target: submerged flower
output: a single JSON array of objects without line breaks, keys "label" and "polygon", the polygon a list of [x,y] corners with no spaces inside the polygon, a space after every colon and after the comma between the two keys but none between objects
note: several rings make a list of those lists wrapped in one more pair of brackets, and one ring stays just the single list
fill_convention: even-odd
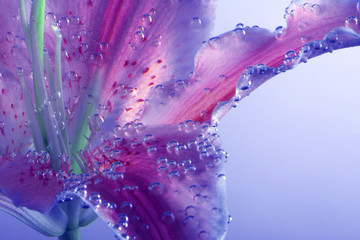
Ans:
[{"label": "submerged flower", "polygon": [[358,21],[360,6],[356,1],[325,0],[311,2],[293,1],[286,10],[287,26],[270,31],[257,27],[238,26],[232,31],[208,40],[215,8],[215,1],[180,1],[176,0],[140,1],[83,0],[79,1],[4,1],[3,5],[0,46],[0,209],[8,212],[41,233],[63,239],[80,239],[79,228],[88,225],[99,216],[109,225],[120,239],[224,239],[229,218],[225,200],[225,175],[224,166],[228,154],[221,148],[217,131],[218,120],[230,109],[268,79],[316,56],[338,49],[360,44]]}]

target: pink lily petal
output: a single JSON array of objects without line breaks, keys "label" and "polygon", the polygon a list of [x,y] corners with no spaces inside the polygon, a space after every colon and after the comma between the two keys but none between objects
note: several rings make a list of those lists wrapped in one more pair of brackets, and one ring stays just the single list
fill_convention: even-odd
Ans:
[{"label": "pink lily petal", "polygon": [[28,209],[25,207],[15,207],[12,201],[4,195],[0,194],[0,209],[12,215],[32,228],[40,232],[45,235],[50,237],[54,237],[62,235],[66,231],[67,223],[67,217],[58,205],[53,206],[49,212],[49,213],[45,214],[32,210]]},{"label": "pink lily petal", "polygon": [[[142,120],[143,124],[165,124],[182,122],[188,119],[202,122],[210,120],[215,108],[214,120],[217,120],[240,100],[268,79],[277,74],[293,67],[300,62],[336,49],[359,45],[359,26],[357,22],[360,17],[358,0],[318,0],[311,4],[306,1],[293,1],[286,11],[287,28],[277,28],[274,32],[256,27],[239,27],[233,31],[209,40],[197,54],[194,73],[189,79],[182,81],[170,81],[155,87],[149,97],[149,102]],[[219,102],[231,101],[222,105],[216,109]],[[300,48],[306,43],[310,43],[302,49]]]},{"label": "pink lily petal", "polygon": [[[123,124],[140,118],[146,95],[151,87],[161,82],[174,78],[185,78],[193,69],[193,60],[197,49],[201,46],[201,42],[208,38],[214,14],[214,3],[210,1],[206,3],[202,1],[168,1],[162,0],[140,1],[127,0],[127,1],[100,0],[98,1],[49,1],[47,8],[49,19],[56,17],[56,21],[60,21],[60,26],[63,36],[63,50],[64,56],[63,75],[65,103],[72,114],[80,115],[88,103],[95,106],[95,110],[103,116],[110,114],[107,118],[109,122]],[[46,47],[53,57],[54,37],[48,34]],[[81,122],[76,122],[71,128],[76,129]]]},{"label": "pink lily petal", "polygon": [[58,178],[54,170],[51,169],[50,161],[48,154],[46,153],[41,154],[29,152],[26,156],[22,155],[6,158],[0,158],[1,165],[0,166],[0,192],[2,193],[10,199],[16,207],[25,207],[28,209],[37,211],[43,213],[48,213],[52,207],[54,205],[57,193],[61,192],[62,188],[62,182]]},{"label": "pink lily petal", "polygon": [[228,219],[228,214],[225,201],[224,161],[227,155],[220,147],[218,137],[208,125],[195,125],[190,121],[182,125],[173,125],[158,127],[145,127],[140,133],[131,128],[126,132],[118,132],[116,136],[105,141],[103,145],[84,153],[85,162],[101,175],[96,175],[80,184],[76,193],[83,197],[95,210],[113,229],[120,236],[134,236],[138,239],[219,239],[224,236]]}]

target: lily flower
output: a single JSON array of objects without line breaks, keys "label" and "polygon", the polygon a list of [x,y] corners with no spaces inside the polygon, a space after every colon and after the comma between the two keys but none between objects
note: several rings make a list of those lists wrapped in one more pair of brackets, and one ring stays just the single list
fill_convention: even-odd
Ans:
[{"label": "lily flower", "polygon": [[360,4],[353,0],[292,1],[284,14],[288,25],[271,31],[257,27],[238,25],[234,30],[208,40],[212,28],[216,2],[212,0],[194,1],[166,0],[81,0],[77,1],[33,0],[1,1],[4,9],[0,14],[2,20],[0,46],[1,59],[0,72],[0,209],[4,210],[45,235],[65,240],[80,239],[80,228],[88,225],[98,216],[106,221],[119,239],[224,239],[229,218],[226,204],[224,167],[228,156],[221,146],[217,132],[217,127],[222,116],[267,80],[313,57],[342,48],[360,45],[358,19],[360,15]]}]

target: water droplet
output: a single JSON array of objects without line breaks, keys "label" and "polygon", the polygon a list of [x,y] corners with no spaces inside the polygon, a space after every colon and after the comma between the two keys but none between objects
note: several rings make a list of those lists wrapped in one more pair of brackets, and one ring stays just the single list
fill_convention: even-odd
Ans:
[{"label": "water droplet", "polygon": [[163,194],[164,190],[164,188],[161,183],[157,182],[153,182],[155,183],[151,183],[149,186],[149,188],[148,188],[151,194],[157,196]]},{"label": "water droplet", "polygon": [[53,12],[48,12],[45,17],[45,19],[48,23],[53,25],[56,24],[57,21],[56,16]]},{"label": "water droplet", "polygon": [[168,142],[167,147],[167,151],[170,152],[174,152],[177,146],[178,146],[178,142],[174,140],[172,140]]},{"label": "water droplet", "polygon": [[24,68],[19,67],[16,69],[16,73],[20,76],[22,75],[24,70],[22,69]]},{"label": "water droplet", "polygon": [[159,85],[155,86],[155,94],[159,96],[163,95],[164,93],[164,86],[162,85]]},{"label": "water droplet", "polygon": [[131,212],[133,208],[133,207],[132,203],[131,203],[127,201],[126,201],[122,203],[121,206],[121,211],[123,211],[125,213],[131,213]]},{"label": "water droplet", "polygon": [[244,29],[245,27],[246,26],[242,23],[238,23],[235,28],[240,29]]},{"label": "water droplet", "polygon": [[227,223],[230,224],[232,221],[232,216],[230,215],[228,215],[228,219]]},{"label": "water droplet", "polygon": [[154,146],[149,146],[147,149],[148,154],[151,155],[152,155],[157,152],[157,148]]},{"label": "water droplet", "polygon": [[99,46],[101,52],[103,53],[107,52],[108,48],[109,48],[109,44],[106,42],[101,42]]},{"label": "water droplet", "polygon": [[209,95],[211,93],[211,89],[209,88],[204,88],[204,90],[203,91],[205,95]]},{"label": "water droplet", "polygon": [[168,161],[166,157],[159,157],[157,161],[158,166],[159,165],[166,166],[167,165],[167,161]]},{"label": "water droplet", "polygon": [[356,6],[357,11],[360,13],[360,2],[358,2]]},{"label": "water droplet", "polygon": [[81,21],[79,17],[75,16],[73,16],[71,20],[71,24],[75,25],[79,25]]},{"label": "water droplet", "polygon": [[317,15],[319,15],[321,12],[321,7],[319,5],[316,4],[312,5],[311,10],[311,11]]},{"label": "water droplet", "polygon": [[98,178],[94,180],[94,184],[99,184],[103,182],[103,178]]},{"label": "water droplet", "polygon": [[194,165],[190,164],[191,165],[187,165],[185,168],[184,173],[187,175],[195,175],[196,171],[196,167]]},{"label": "water droplet", "polygon": [[196,28],[197,28],[201,27],[202,23],[201,19],[197,17],[194,17],[191,21],[191,27]]},{"label": "water droplet", "polygon": [[167,166],[169,169],[173,169],[177,167],[177,165],[176,161],[172,160],[170,160],[167,162]]},{"label": "water droplet", "polygon": [[137,33],[136,31],[134,35],[135,39],[135,40],[139,41],[143,41],[145,38],[145,36],[143,32],[139,31],[137,31]]},{"label": "water droplet", "polygon": [[219,79],[218,77],[219,81],[224,81],[228,78],[224,75],[219,75]]},{"label": "water droplet", "polygon": [[194,216],[190,215],[188,216],[184,219],[184,223],[186,227],[193,228],[197,227],[197,221]]},{"label": "water droplet", "polygon": [[183,153],[187,150],[187,146],[183,144],[178,144],[178,145],[175,150],[176,150],[176,153],[179,154]]},{"label": "water droplet", "polygon": [[238,89],[242,91],[246,91],[247,90],[251,87],[252,83],[251,80],[245,79],[245,81],[242,81],[240,85],[239,83]]},{"label": "water droplet", "polygon": [[126,95],[131,98],[133,98],[137,96],[137,93],[135,89],[131,87],[130,87],[126,89]]},{"label": "water droplet", "polygon": [[200,193],[200,190],[198,186],[196,185],[191,185],[189,188],[189,192],[191,195],[195,195]]},{"label": "water droplet", "polygon": [[347,18],[345,24],[345,26],[354,30],[357,30],[358,28],[358,18],[354,16],[351,16]]},{"label": "water droplet", "polygon": [[124,126],[124,130],[125,134],[130,135],[135,133],[136,131],[135,127],[133,123],[126,123]]},{"label": "water droplet", "polygon": [[63,17],[57,21],[57,26],[60,28],[64,28],[68,26],[69,24],[70,26],[70,21],[67,17]]},{"label": "water droplet", "polygon": [[14,34],[12,32],[8,32],[7,34],[6,32],[5,38],[7,42],[13,42],[14,40]]},{"label": "water droplet", "polygon": [[161,217],[161,220],[164,224],[169,225],[175,222],[175,216],[171,211],[167,211],[163,213]]},{"label": "water droplet", "polygon": [[70,71],[69,73],[68,71],[67,78],[68,80],[72,82],[80,80],[79,79],[79,78],[78,74],[74,71]]},{"label": "water droplet", "polygon": [[217,176],[218,182],[225,182],[226,178],[225,174],[220,174]]},{"label": "water droplet", "polygon": [[157,169],[157,172],[162,175],[165,174],[167,169],[165,168],[167,167],[161,166]]},{"label": "water droplet", "polygon": [[286,34],[286,28],[282,27],[284,26],[280,26],[276,28],[274,32],[274,35],[277,40],[282,40]]},{"label": "water droplet", "polygon": [[89,49],[89,45],[86,43],[82,43],[80,46],[80,52],[82,53],[86,53]]},{"label": "water droplet", "polygon": [[208,232],[204,231],[200,231],[199,234],[199,240],[210,240],[211,238]]},{"label": "water droplet", "polygon": [[178,183],[181,177],[180,173],[177,171],[171,171],[168,175],[169,180],[173,183]]},{"label": "water droplet", "polygon": [[91,63],[98,65],[102,63],[103,59],[103,55],[100,53],[93,53],[95,54],[91,54],[90,59]]},{"label": "water droplet", "polygon": [[335,32],[331,32],[326,36],[326,40],[327,39],[332,43],[334,43],[338,41],[338,34]]},{"label": "water droplet", "polygon": [[210,38],[208,41],[208,46],[209,44],[210,48],[214,49],[218,49],[220,47],[221,43],[221,39],[218,37],[212,37],[214,38]]},{"label": "water droplet", "polygon": [[116,125],[113,129],[113,134],[117,137],[121,137],[123,134],[123,130],[121,126],[120,125]]},{"label": "water droplet", "polygon": [[129,221],[129,219],[127,215],[123,213],[119,214],[117,217],[118,223],[119,225],[123,225],[123,226],[127,227],[127,225]]},{"label": "water droplet", "polygon": [[144,14],[142,17],[142,21],[145,26],[148,26],[152,24],[153,22],[152,17],[148,14]]}]

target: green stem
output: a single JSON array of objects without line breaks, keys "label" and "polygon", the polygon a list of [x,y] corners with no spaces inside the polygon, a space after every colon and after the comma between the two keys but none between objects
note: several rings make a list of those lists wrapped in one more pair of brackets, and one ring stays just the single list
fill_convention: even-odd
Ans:
[{"label": "green stem", "polygon": [[63,235],[58,237],[58,240],[79,240],[81,239],[80,234],[80,230],[79,228],[72,231],[69,231],[64,234]]}]

